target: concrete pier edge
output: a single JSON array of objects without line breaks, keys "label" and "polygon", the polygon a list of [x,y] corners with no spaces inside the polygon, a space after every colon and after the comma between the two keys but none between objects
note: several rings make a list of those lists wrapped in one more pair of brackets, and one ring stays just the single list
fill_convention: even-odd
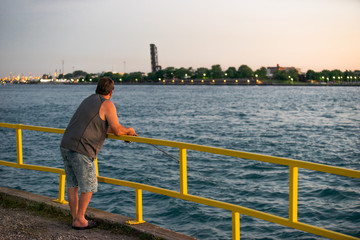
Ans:
[{"label": "concrete pier edge", "polygon": [[[196,238],[191,237],[184,234],[179,233],[166,229],[160,227],[146,222],[141,224],[133,225],[129,225],[124,222],[131,220],[130,218],[116,214],[93,208],[88,208],[86,214],[87,218],[94,220],[100,223],[104,223],[112,225],[120,225],[129,227],[136,231],[140,233],[148,234],[158,238],[173,240],[195,240]],[[50,208],[61,212],[65,215],[67,214],[71,216],[70,211],[68,204],[62,204],[53,202],[55,199],[45,196],[39,195],[32,193],[20,190],[0,187],[0,199],[6,199],[9,201],[25,203],[27,206],[43,204]]]}]

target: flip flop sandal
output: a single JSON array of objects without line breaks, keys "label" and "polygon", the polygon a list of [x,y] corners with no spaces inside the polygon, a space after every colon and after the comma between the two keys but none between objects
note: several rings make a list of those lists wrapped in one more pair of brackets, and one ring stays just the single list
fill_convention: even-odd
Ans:
[{"label": "flip flop sandal", "polygon": [[98,225],[97,224],[95,221],[89,220],[88,222],[88,226],[84,227],[80,227],[72,226],[73,229],[78,230],[85,230],[94,228]]}]

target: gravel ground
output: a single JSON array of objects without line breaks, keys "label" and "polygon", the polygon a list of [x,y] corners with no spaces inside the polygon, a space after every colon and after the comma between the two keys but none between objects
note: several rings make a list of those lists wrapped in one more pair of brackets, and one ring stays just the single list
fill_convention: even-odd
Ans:
[{"label": "gravel ground", "polygon": [[96,228],[88,230],[75,230],[71,228],[71,218],[69,222],[59,221],[59,220],[46,217],[40,216],[30,211],[25,210],[21,208],[5,208],[0,205],[0,239],[3,240],[33,239],[40,240],[47,240],[51,239],[56,240],[60,240],[101,239],[128,240],[139,239],[135,237],[116,234],[109,231]]}]

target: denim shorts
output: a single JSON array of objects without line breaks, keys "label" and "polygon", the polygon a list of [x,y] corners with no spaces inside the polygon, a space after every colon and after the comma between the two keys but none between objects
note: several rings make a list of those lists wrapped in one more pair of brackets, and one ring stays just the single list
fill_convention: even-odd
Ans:
[{"label": "denim shorts", "polygon": [[98,186],[96,170],[94,159],[85,155],[79,153],[62,147],[60,147],[61,154],[63,159],[66,177],[66,184],[67,188],[72,188],[79,187],[81,193],[90,192],[97,192],[97,186]]}]

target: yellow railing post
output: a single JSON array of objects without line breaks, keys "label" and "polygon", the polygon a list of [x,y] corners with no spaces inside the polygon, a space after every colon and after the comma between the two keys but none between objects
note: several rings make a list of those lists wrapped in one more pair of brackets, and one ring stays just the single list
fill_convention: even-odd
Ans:
[{"label": "yellow railing post", "polygon": [[53,201],[59,203],[63,204],[67,204],[68,203],[65,199],[65,181],[66,175],[64,174],[59,174],[59,192],[58,199],[57,199]]},{"label": "yellow railing post", "polygon": [[289,166],[289,171],[290,169],[289,174],[289,220],[292,222],[297,222],[297,218],[298,210],[297,212],[298,200],[298,167]]},{"label": "yellow railing post", "polygon": [[232,239],[235,240],[240,240],[240,216],[239,212],[234,212],[233,210],[232,215]]},{"label": "yellow railing post", "polygon": [[186,149],[181,148],[179,149],[180,161],[180,193],[186,195],[187,195],[187,162]]},{"label": "yellow railing post", "polygon": [[17,163],[20,165],[24,164],[23,163],[22,140],[22,136],[21,125],[23,124],[19,124],[19,128],[16,128],[16,135],[17,151]]},{"label": "yellow railing post", "polygon": [[135,189],[136,199],[136,219],[137,220],[133,221],[130,220],[126,222],[131,225],[144,223],[145,221],[143,219],[142,202],[142,189],[137,188]]},{"label": "yellow railing post", "polygon": [[98,160],[96,157],[94,161],[95,165],[96,171],[97,176],[99,176],[98,162]]}]

